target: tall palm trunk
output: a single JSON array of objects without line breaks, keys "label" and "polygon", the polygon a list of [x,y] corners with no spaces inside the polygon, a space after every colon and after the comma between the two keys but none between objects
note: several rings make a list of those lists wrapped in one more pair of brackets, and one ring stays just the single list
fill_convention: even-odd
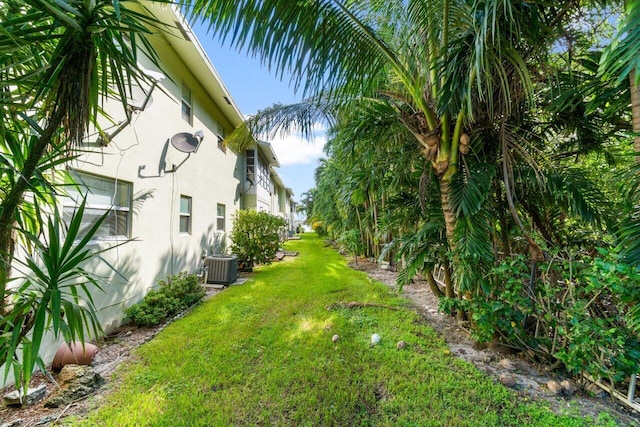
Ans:
[{"label": "tall palm trunk", "polygon": [[440,189],[441,204],[445,222],[447,241],[451,252],[455,252],[455,247],[454,232],[456,224],[456,218],[454,213],[451,208],[450,199],[449,179],[441,178],[439,183]]},{"label": "tall palm trunk", "polygon": [[65,113],[62,108],[56,108],[47,126],[29,152],[17,181],[0,205],[1,212],[0,217],[0,315],[4,314],[7,303],[7,285],[10,278],[11,266],[13,260],[15,243],[14,230],[17,210],[29,185],[29,181],[34,175],[39,163],[49,146],[56,132],[61,126]]}]

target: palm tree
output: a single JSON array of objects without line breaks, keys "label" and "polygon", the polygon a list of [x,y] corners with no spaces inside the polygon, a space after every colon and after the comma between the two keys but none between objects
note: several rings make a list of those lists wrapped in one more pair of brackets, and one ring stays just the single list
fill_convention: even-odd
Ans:
[{"label": "palm tree", "polygon": [[[640,164],[640,48],[640,4],[636,1],[624,0],[625,12],[622,25],[609,48],[602,57],[600,71],[606,77],[616,79],[620,81],[629,80],[632,120],[634,136],[634,148],[636,156],[636,163]],[[626,261],[635,265],[640,265],[640,221],[640,207],[636,204],[633,215],[624,219],[620,241],[620,248]],[[640,190],[639,169],[636,165],[629,180],[629,193],[633,200],[637,201]]]},{"label": "palm tree", "polygon": [[[580,2],[564,2],[558,7],[538,3],[495,0],[482,2],[449,0],[429,1],[346,2],[331,0],[292,3],[284,0],[254,1],[194,0],[194,15],[210,21],[210,29],[230,39],[232,44],[262,58],[278,74],[291,72],[293,86],[308,95],[307,101],[297,105],[272,107],[255,116],[248,124],[253,132],[287,131],[296,125],[308,132],[319,118],[334,124],[354,103],[385,104],[395,111],[395,117],[412,135],[432,169],[439,183],[440,199],[449,250],[457,254],[457,216],[452,206],[452,190],[450,185],[483,129],[492,129],[502,164],[501,170],[509,208],[517,223],[522,224],[513,200],[513,177],[510,172],[517,156],[528,157],[520,137],[509,123],[524,110],[532,94],[532,78],[554,37],[553,26],[562,23]],[[251,132],[237,132],[228,141],[241,146]],[[543,254],[526,232],[534,260]],[[479,207],[483,199],[472,201]]]},{"label": "palm tree", "polygon": [[[640,66],[640,51],[637,47],[640,43],[640,3],[629,0],[624,0],[625,11],[621,27],[603,56],[600,65],[600,71],[605,77],[617,79],[621,81],[628,78],[631,95],[631,104],[633,120],[634,142],[635,151],[640,154],[640,74],[638,70]],[[636,160],[640,162],[640,156]]]}]

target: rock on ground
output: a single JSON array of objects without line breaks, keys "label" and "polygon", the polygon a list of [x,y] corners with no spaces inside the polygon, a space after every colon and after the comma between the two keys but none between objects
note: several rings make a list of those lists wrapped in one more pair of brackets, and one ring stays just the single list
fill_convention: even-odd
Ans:
[{"label": "rock on ground", "polygon": [[50,408],[54,408],[66,405],[76,400],[84,397],[92,393],[104,383],[104,379],[90,366],[78,365],[64,365],[56,380],[58,381],[59,388],[50,395],[45,402],[44,406]]}]

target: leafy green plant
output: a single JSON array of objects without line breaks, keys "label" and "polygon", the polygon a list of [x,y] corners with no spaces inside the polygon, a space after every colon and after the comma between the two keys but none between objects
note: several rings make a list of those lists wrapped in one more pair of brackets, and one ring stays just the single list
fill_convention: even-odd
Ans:
[{"label": "leafy green plant", "polygon": [[349,253],[353,254],[356,263],[357,265],[357,259],[359,254],[363,253],[364,248],[361,236],[358,230],[354,229],[347,231],[343,232],[338,238],[337,243]]},{"label": "leafy green plant", "polygon": [[617,254],[601,249],[600,257],[593,259],[589,257],[579,258],[557,252],[542,266],[532,286],[530,268],[524,256],[511,257],[493,268],[489,280],[491,292],[480,298],[458,300],[445,297],[440,303],[443,311],[468,310],[472,315],[472,336],[479,341],[497,340],[507,345],[532,352],[540,359],[551,362],[558,361],[569,371],[575,374],[584,372],[598,378],[608,378],[613,384],[635,372],[640,361],[640,341],[637,328],[640,321],[637,308],[640,301],[640,272],[638,268],[622,263]]},{"label": "leafy green plant", "polygon": [[241,210],[236,213],[233,220],[233,227],[230,235],[232,242],[231,251],[238,256],[239,262],[246,267],[252,267],[254,263],[265,264],[271,263],[275,256],[280,244],[280,234],[286,226],[285,220],[281,218],[267,213],[248,210]]},{"label": "leafy green plant", "polygon": [[99,278],[83,268],[83,263],[105,251],[92,249],[88,244],[108,214],[99,218],[80,240],[79,233],[85,206],[84,200],[73,215],[66,231],[59,214],[49,217],[45,236],[26,235],[34,249],[33,254],[15,260],[22,275],[13,279],[22,281],[21,285],[9,290],[10,309],[0,319],[0,361],[5,367],[5,381],[11,370],[17,386],[25,396],[33,371],[37,365],[44,373],[46,369],[39,353],[43,337],[50,330],[57,339],[61,334],[67,342],[78,340],[85,342],[87,331],[96,338],[102,332],[96,314],[91,292],[96,289],[101,290]]},{"label": "leafy green plant", "polygon": [[317,221],[312,224],[312,229],[321,237],[328,235],[327,231],[324,226],[322,221]]},{"label": "leafy green plant", "polygon": [[532,301],[527,296],[525,285],[527,279],[526,272],[526,261],[523,255],[504,262],[493,270],[493,280],[501,285],[495,287],[494,291],[482,298],[476,298],[471,300],[447,298],[441,300],[441,308],[448,313],[463,310],[472,313],[471,318],[472,325],[471,334],[474,339],[480,342],[485,342],[496,340],[519,347],[525,347],[530,344],[525,331],[525,322],[528,316],[532,314]]},{"label": "leafy green plant", "polygon": [[619,261],[617,254],[600,249],[600,257],[595,259],[590,267],[581,274],[577,281],[568,304],[564,307],[566,319],[562,331],[569,345],[564,346],[556,355],[573,372],[585,371],[596,377],[608,378],[615,383],[636,372],[640,361],[640,340],[637,333],[639,323],[637,306],[640,302],[640,270]]},{"label": "leafy green plant", "polygon": [[205,295],[205,290],[198,282],[198,276],[194,274],[190,274],[182,272],[177,275],[169,277],[167,280],[159,280],[159,289],[150,291],[141,302],[130,307],[126,311],[126,317],[134,324],[140,326],[152,326],[160,323],[168,318],[185,310],[202,299]]}]

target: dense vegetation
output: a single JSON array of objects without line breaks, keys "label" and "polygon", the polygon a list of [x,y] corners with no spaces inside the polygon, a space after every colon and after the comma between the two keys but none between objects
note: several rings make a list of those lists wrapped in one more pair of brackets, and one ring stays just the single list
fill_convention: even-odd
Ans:
[{"label": "dense vegetation", "polygon": [[[100,401],[100,408],[78,424],[90,426],[189,426],[248,425],[362,426],[371,425],[562,426],[615,425],[611,417],[605,413],[594,419],[578,418],[569,406],[566,414],[556,414],[538,403],[525,402],[514,393],[454,356],[434,330],[387,287],[346,266],[345,259],[312,233],[306,233],[301,240],[288,242],[286,248],[301,253],[296,258],[257,268],[251,280],[240,286],[232,286],[199,306],[182,319],[168,326],[152,340],[135,351],[135,360],[118,371],[113,392]],[[379,304],[366,307],[348,307],[350,301]],[[372,347],[370,338],[375,332],[382,338],[378,345]],[[403,350],[396,349],[400,339],[408,344]]]},{"label": "dense vegetation", "polygon": [[[634,150],[633,116],[640,132],[640,110],[629,108],[631,96],[638,96],[640,20],[639,2],[573,1],[564,2],[468,1],[304,2],[294,7],[284,1],[242,1],[241,13],[230,13],[232,1],[197,0],[198,11],[217,18],[210,27],[223,34],[239,25],[252,30],[233,35],[232,42],[262,56],[279,72],[294,70],[292,81],[309,96],[297,105],[276,105],[249,119],[245,130],[278,132],[300,127],[310,133],[317,121],[329,123],[327,157],[316,171],[316,187],[304,196],[309,224],[352,253],[388,262],[399,267],[401,285],[422,274],[442,303],[442,308],[471,326],[474,337],[482,341],[497,340],[549,365],[619,381],[636,370],[640,359],[638,336],[640,329],[638,180],[634,157],[640,150],[640,137]],[[250,132],[236,132],[228,141],[242,148]]]},{"label": "dense vegetation", "polygon": [[[187,2],[195,16],[208,20],[211,30],[264,59],[278,74],[292,72],[292,84],[307,95],[306,101],[290,106],[277,105],[254,116],[226,140],[237,149],[254,142],[252,135],[301,127],[307,133],[323,120],[330,125],[329,157],[317,172],[317,187],[304,198],[310,221],[353,253],[397,264],[403,284],[421,273],[446,310],[470,324],[478,340],[494,339],[527,351],[530,357],[575,371],[584,370],[617,381],[638,366],[640,231],[638,154],[640,125],[640,1],[579,0],[544,2],[502,0],[397,0],[385,1],[195,0]],[[64,194],[64,165],[102,112],[100,101],[111,95],[126,103],[126,88],[145,79],[136,64],[140,47],[155,57],[144,36],[163,29],[153,18],[118,1],[15,1],[0,2],[0,257],[0,327],[2,360],[26,390],[33,367],[39,363],[39,339],[48,324],[67,340],[83,339],[86,329],[99,330],[89,295],[99,282],[76,263],[91,255],[86,239],[64,240],[64,224],[46,219],[56,208],[56,195]],[[9,286],[15,250],[31,256],[22,286]],[[434,280],[442,274],[444,287]]]}]

